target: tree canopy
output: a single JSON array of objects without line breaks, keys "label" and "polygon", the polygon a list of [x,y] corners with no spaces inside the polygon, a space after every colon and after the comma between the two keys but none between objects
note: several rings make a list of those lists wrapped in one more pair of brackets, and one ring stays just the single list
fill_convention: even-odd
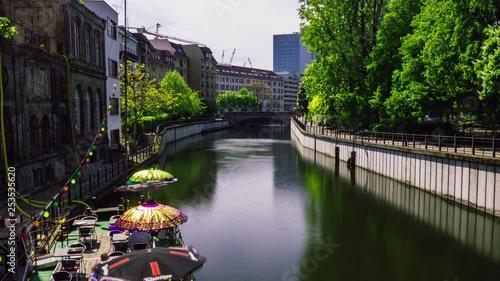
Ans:
[{"label": "tree canopy", "polygon": [[13,26],[10,26],[10,21],[8,18],[4,17],[0,17],[0,37],[5,38],[9,38],[13,36],[17,33],[17,29]]},{"label": "tree canopy", "polygon": [[[425,115],[436,115],[444,122],[451,122],[466,112],[479,116],[489,116],[492,121],[497,114],[492,104],[498,104],[498,72],[496,67],[498,58],[498,21],[500,2],[487,0],[391,0],[300,0],[301,33],[302,41],[317,58],[306,70],[301,82],[307,97],[301,101],[309,101],[308,114],[319,123],[332,118],[341,125],[355,127],[384,125],[397,129],[409,124],[419,125],[425,122]],[[481,99],[484,106],[476,106]]]},{"label": "tree canopy", "polygon": [[230,110],[255,110],[258,105],[258,100],[257,96],[250,91],[243,87],[240,91],[236,92],[230,91],[223,93],[219,94],[216,100],[216,105],[219,110],[225,109]]}]

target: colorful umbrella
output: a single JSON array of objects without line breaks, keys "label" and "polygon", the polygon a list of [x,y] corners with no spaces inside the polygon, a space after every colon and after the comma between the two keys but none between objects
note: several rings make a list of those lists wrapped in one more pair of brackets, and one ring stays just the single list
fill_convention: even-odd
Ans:
[{"label": "colorful umbrella", "polygon": [[124,278],[121,280],[178,280],[190,274],[204,265],[206,258],[197,253],[196,249],[192,247],[182,248],[169,248],[157,247],[153,248],[133,251],[100,264],[101,280],[110,280],[110,277]]},{"label": "colorful umbrella", "polygon": [[151,168],[146,170],[142,170],[135,173],[127,180],[126,184],[118,187],[115,187],[114,191],[121,191],[125,192],[130,191],[134,192],[141,191],[145,189],[149,190],[158,189],[162,187],[176,182],[178,180],[173,175],[165,171],[155,168]]},{"label": "colorful umbrella", "polygon": [[153,168],[149,168],[151,169],[143,170],[139,171],[133,174],[129,179],[131,181],[137,183],[142,183],[155,180],[164,181],[175,179],[173,175],[165,171],[159,169]]},{"label": "colorful umbrella", "polygon": [[132,231],[148,231],[159,230],[175,226],[183,223],[187,221],[188,217],[183,213],[181,211],[169,206],[157,203],[153,200],[150,200],[140,205],[141,206],[134,207],[126,211],[118,218],[114,224],[115,228]]}]

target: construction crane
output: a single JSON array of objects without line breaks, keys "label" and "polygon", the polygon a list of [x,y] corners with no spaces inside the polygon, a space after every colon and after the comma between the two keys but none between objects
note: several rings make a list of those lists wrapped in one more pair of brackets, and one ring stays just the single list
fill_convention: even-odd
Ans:
[{"label": "construction crane", "polygon": [[225,63],[224,62],[224,55],[225,51],[224,49],[222,53],[221,64]]},{"label": "construction crane", "polygon": [[148,32],[144,26],[140,27],[128,27],[131,29],[136,29],[138,33],[148,34],[156,37],[155,38],[155,39],[162,38],[169,39],[186,43],[188,43],[195,44],[204,47],[207,45],[198,42],[185,39],[167,35],[161,34],[158,33],[160,24],[157,24],[157,26],[156,33]]},{"label": "construction crane", "polygon": [[233,60],[236,49],[235,47],[232,53],[231,59],[230,60],[229,65],[231,65]]},{"label": "construction crane", "polygon": [[249,57],[248,60],[248,61],[251,68],[253,68],[252,63]]}]

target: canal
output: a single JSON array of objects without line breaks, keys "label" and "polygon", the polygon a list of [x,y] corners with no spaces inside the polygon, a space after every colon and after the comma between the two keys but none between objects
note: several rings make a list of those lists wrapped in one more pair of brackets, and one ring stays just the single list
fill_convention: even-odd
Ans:
[{"label": "canal", "polygon": [[[302,148],[291,140],[289,128],[260,127],[235,129],[194,137],[169,145],[159,160],[159,165],[176,176],[179,181],[153,194],[158,202],[174,206],[189,215],[189,220],[180,228],[186,244],[195,246],[209,261],[196,275],[198,281],[239,281],[340,280],[429,281],[500,280],[500,223],[490,217],[474,213],[436,197],[359,169],[353,177],[342,162],[336,169],[334,160]],[[133,193],[126,198],[133,204],[140,199]]]}]

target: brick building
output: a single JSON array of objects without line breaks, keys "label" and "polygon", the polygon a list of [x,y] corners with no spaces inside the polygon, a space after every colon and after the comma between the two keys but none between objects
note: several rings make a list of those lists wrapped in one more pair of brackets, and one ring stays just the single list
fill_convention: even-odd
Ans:
[{"label": "brick building", "polygon": [[[99,129],[106,112],[106,77],[104,57],[104,38],[106,22],[97,16],[76,0],[40,0],[36,1],[24,0],[0,0],[0,16],[9,18],[19,31],[12,39],[0,39],[0,50],[2,58],[2,75],[4,91],[4,118],[6,126],[8,166],[16,166],[16,186],[21,193],[26,193],[37,187],[42,187],[67,179],[67,173],[73,172],[90,146]],[[93,161],[102,158],[110,142],[106,137],[99,145]],[[0,173],[0,185],[6,182],[4,173]],[[0,199],[6,196],[2,193]]]}]

